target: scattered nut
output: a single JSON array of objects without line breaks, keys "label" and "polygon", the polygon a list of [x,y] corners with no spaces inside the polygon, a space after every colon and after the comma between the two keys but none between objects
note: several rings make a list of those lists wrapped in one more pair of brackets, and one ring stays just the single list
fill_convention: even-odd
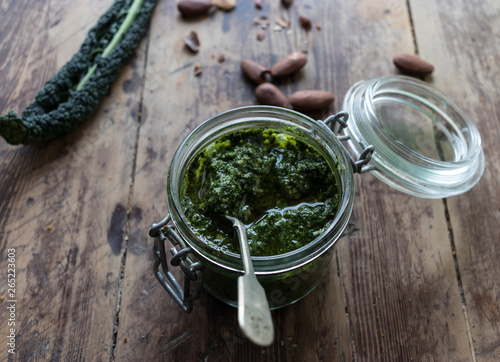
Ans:
[{"label": "scattered nut", "polygon": [[263,41],[265,38],[266,34],[262,32],[258,32],[260,33],[257,33],[256,38],[258,41]]},{"label": "scattered nut", "polygon": [[219,8],[226,11],[229,11],[235,8],[236,6],[237,0],[214,0],[214,4]]},{"label": "scattered nut", "polygon": [[255,83],[260,84],[266,81],[266,75],[270,74],[270,69],[261,64],[251,60],[243,60],[240,65],[242,72],[250,79]]},{"label": "scattered nut", "polygon": [[262,0],[254,0],[255,7],[260,10],[262,9]]},{"label": "scattered nut", "polygon": [[50,231],[52,230],[53,226],[52,225],[48,225],[47,229]]},{"label": "scattered nut", "polygon": [[302,90],[294,93],[290,95],[289,100],[294,109],[300,111],[312,111],[321,109],[326,107],[334,102],[334,97],[332,93],[326,91],[318,90]]},{"label": "scattered nut", "polygon": [[305,65],[307,61],[307,57],[304,53],[300,52],[294,52],[276,62],[271,69],[271,74],[275,77],[280,77],[288,75],[294,73],[300,69]]},{"label": "scattered nut", "polygon": [[429,63],[416,55],[401,53],[394,56],[393,61],[394,64],[402,73],[413,76],[424,76],[429,74],[434,71],[434,66]]},{"label": "scattered nut", "polygon": [[226,58],[225,54],[223,53],[221,53],[218,58],[218,62],[221,63],[225,62]]},{"label": "scattered nut", "polygon": [[199,50],[200,43],[196,32],[195,31],[191,31],[187,38],[186,36],[185,43],[186,47],[192,51],[192,52],[197,53]]},{"label": "scattered nut", "polygon": [[311,21],[309,17],[302,15],[300,15],[299,18],[299,23],[302,28],[308,31],[309,29],[310,31],[312,24],[311,26]]},{"label": "scattered nut", "polygon": [[282,5],[286,8],[288,8],[292,5],[293,1],[294,0],[281,0]]},{"label": "scattered nut", "polygon": [[316,27],[317,30],[321,30],[322,28],[323,27],[319,24],[317,24]]},{"label": "scattered nut", "polygon": [[290,108],[290,104],[288,100],[284,94],[274,85],[270,83],[266,82],[259,85],[255,90],[255,94],[260,104],[267,105]]},{"label": "scattered nut", "polygon": [[201,64],[197,64],[194,68],[194,75],[197,76],[201,75],[202,71],[202,66]]},{"label": "scattered nut", "polygon": [[207,13],[212,8],[213,4],[211,0],[180,0],[177,5],[180,12],[184,17],[194,17],[202,15]]}]

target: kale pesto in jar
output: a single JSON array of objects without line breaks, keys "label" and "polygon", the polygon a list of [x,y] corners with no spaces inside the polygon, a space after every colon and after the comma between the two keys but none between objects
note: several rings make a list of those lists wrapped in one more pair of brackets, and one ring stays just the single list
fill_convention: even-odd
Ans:
[{"label": "kale pesto in jar", "polygon": [[316,149],[298,137],[268,127],[254,127],[228,133],[209,145],[194,157],[185,174],[181,190],[181,204],[185,214],[195,232],[217,250],[240,253],[238,240],[231,224],[223,215],[236,217],[246,225],[250,250],[252,256],[265,256],[283,254],[304,246],[320,235],[329,225],[335,217],[339,200],[339,192],[335,175],[325,159]]}]

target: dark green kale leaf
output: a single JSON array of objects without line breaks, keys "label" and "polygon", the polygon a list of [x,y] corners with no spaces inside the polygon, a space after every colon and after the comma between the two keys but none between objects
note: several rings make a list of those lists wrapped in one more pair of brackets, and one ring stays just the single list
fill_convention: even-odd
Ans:
[{"label": "dark green kale leaf", "polygon": [[110,92],[111,86],[118,76],[120,70],[129,60],[145,33],[153,11],[158,0],[116,0],[112,5],[101,17],[98,22],[89,32],[80,49],[38,93],[33,101],[23,112],[21,118],[12,110],[0,117],[0,134],[9,144],[36,144],[66,134],[73,130],[86,120],[97,107],[101,99]]}]

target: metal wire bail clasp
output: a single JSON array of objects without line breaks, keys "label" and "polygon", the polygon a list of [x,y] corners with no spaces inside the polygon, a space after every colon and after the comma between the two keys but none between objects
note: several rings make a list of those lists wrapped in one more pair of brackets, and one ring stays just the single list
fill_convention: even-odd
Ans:
[{"label": "metal wire bail clasp", "polygon": [[[203,284],[203,275],[202,271],[203,267],[200,262],[192,260],[189,255],[192,250],[185,243],[178,234],[173,225],[167,225],[171,219],[169,213],[163,220],[158,223],[154,223],[149,231],[149,235],[155,239],[154,244],[154,250],[155,262],[153,268],[153,272],[160,283],[185,312],[192,312],[193,301],[199,298]],[[179,266],[184,273],[184,288],[182,288],[173,273],[169,270],[165,248],[165,243],[168,238],[174,247],[170,249],[172,256],[170,264],[175,267]],[[191,281],[197,281],[193,294],[191,295]],[[161,263],[162,271],[159,268]],[[180,246],[177,250],[175,246]]]},{"label": "metal wire bail clasp", "polygon": [[[372,155],[374,151],[374,145],[367,145],[361,142],[360,144],[363,150],[359,156],[356,162],[347,150],[346,151],[347,156],[348,156],[354,173],[362,173],[371,171],[377,168],[373,165],[368,165],[368,164],[372,158]],[[331,130],[336,136],[339,141],[346,141],[350,139],[350,135],[340,134],[347,126],[347,122],[350,115],[346,112],[342,111],[328,117],[323,121],[327,125],[329,125]],[[336,130],[337,124],[338,126]]]}]

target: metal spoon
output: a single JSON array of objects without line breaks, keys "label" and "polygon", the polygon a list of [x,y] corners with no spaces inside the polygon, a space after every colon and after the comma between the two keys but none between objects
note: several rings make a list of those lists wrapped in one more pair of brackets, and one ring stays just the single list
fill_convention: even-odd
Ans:
[{"label": "metal spoon", "polygon": [[255,275],[247,239],[247,235],[245,225],[235,218],[227,216],[225,217],[233,222],[233,227],[236,229],[240,246],[244,270],[244,275],[238,278],[238,317],[239,325],[244,334],[254,343],[261,346],[268,346],[272,344],[274,337],[274,330],[270,310],[264,289],[258,281]]}]

